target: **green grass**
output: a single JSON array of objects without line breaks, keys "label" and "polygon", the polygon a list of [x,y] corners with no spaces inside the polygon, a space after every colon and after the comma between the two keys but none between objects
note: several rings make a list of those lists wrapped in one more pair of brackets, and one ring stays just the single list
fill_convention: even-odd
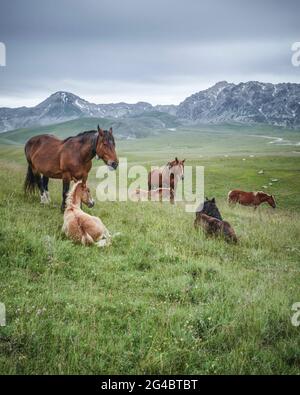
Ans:
[{"label": "green grass", "polygon": [[[218,205],[225,219],[231,223],[240,239],[238,245],[229,245],[221,239],[208,238],[200,231],[193,229],[194,216],[185,212],[183,204],[98,202],[90,212],[99,216],[112,232],[121,232],[110,247],[102,249],[75,245],[61,235],[62,216],[59,211],[61,182],[50,180],[51,204],[47,208],[40,205],[38,197],[25,198],[22,191],[25,168],[22,147],[11,145],[1,146],[0,235],[0,301],[5,303],[7,311],[7,327],[0,327],[0,372],[12,374],[90,373],[207,374],[256,374],[300,374],[300,329],[291,325],[291,304],[300,301],[300,209],[299,157],[294,146],[275,146],[260,138],[248,137],[236,130],[215,129],[215,134],[204,129],[167,133],[154,138],[117,142],[119,157],[128,157],[129,163],[160,164],[176,155],[187,158],[187,164],[205,165],[205,191],[207,196],[216,196]],[[243,207],[229,208],[225,200],[230,188],[261,189],[272,177],[280,179],[266,190],[275,194],[279,206],[276,210],[263,206],[256,211]],[[94,162],[89,181],[94,195],[97,182],[95,174],[98,163]],[[296,142],[299,134],[290,132],[289,138]],[[274,137],[278,131],[272,130],[269,134]],[[264,174],[257,174],[263,168]]]}]

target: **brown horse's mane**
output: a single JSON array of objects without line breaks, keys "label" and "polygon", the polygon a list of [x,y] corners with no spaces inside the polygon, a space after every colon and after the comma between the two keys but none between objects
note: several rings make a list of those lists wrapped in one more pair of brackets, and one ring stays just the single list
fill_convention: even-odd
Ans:
[{"label": "brown horse's mane", "polygon": [[[83,143],[89,138],[94,135],[94,136],[99,133],[98,132],[97,130],[89,130],[91,131],[86,131],[78,133],[76,136],[70,136],[63,140],[63,142],[67,142],[68,141],[71,139],[79,139],[79,141]],[[115,145],[115,141],[113,135],[106,130],[103,130],[104,136],[104,140],[110,144],[112,144],[114,147]]]},{"label": "brown horse's mane", "polygon": [[63,142],[65,142],[71,139],[80,138],[83,142],[84,138],[85,137],[90,137],[91,134],[95,134],[94,135],[98,132],[95,130],[91,130],[89,131],[81,132],[74,136],[70,136],[64,139]]},{"label": "brown horse's mane", "polygon": [[66,201],[67,207],[71,207],[72,204],[74,204],[74,195],[76,194],[77,188],[81,183],[82,185],[82,180],[76,182],[68,193]]},{"label": "brown horse's mane", "polygon": [[256,192],[255,193],[256,196],[261,195],[268,196],[266,197],[270,197],[273,196],[263,191],[258,191]]}]

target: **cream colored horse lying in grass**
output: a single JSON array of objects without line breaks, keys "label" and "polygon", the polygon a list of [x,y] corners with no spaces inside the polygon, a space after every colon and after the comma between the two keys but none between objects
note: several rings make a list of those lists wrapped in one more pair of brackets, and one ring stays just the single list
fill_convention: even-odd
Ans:
[{"label": "cream colored horse lying in grass", "polygon": [[81,210],[81,202],[85,204],[89,207],[94,207],[94,201],[91,196],[90,191],[86,184],[80,181],[75,183],[68,194],[66,202],[66,208],[64,212],[64,223],[62,229],[66,236],[76,242],[85,245],[96,244],[99,246],[106,246],[110,241],[111,237],[107,229],[99,218],[88,214]]},{"label": "cream colored horse lying in grass", "polygon": [[171,200],[174,193],[170,188],[159,188],[148,191],[143,189],[138,188],[134,191],[133,191],[130,197],[132,201],[145,201],[149,200],[154,201],[169,201]]}]

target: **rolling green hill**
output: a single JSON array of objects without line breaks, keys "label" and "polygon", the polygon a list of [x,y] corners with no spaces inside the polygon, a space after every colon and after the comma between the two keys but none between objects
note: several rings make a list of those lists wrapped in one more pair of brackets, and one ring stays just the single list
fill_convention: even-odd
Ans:
[{"label": "rolling green hill", "polygon": [[104,129],[113,127],[115,135],[122,139],[131,138],[139,138],[152,135],[163,132],[169,128],[175,128],[180,124],[175,117],[165,113],[157,112],[149,113],[132,117],[116,119],[117,118],[82,118],[61,123],[52,125],[18,129],[6,132],[0,134],[0,144],[24,144],[31,136],[46,133],[51,133],[57,135],[58,137],[65,138],[83,131],[96,129],[98,123]]}]

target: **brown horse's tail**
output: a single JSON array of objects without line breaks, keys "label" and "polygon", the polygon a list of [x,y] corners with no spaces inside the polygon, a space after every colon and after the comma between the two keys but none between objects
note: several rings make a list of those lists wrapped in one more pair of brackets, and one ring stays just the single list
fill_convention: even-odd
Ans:
[{"label": "brown horse's tail", "polygon": [[37,180],[37,176],[34,175],[32,168],[30,163],[28,163],[28,167],[26,176],[24,184],[24,191],[26,194],[30,194],[34,193],[38,186]]}]

